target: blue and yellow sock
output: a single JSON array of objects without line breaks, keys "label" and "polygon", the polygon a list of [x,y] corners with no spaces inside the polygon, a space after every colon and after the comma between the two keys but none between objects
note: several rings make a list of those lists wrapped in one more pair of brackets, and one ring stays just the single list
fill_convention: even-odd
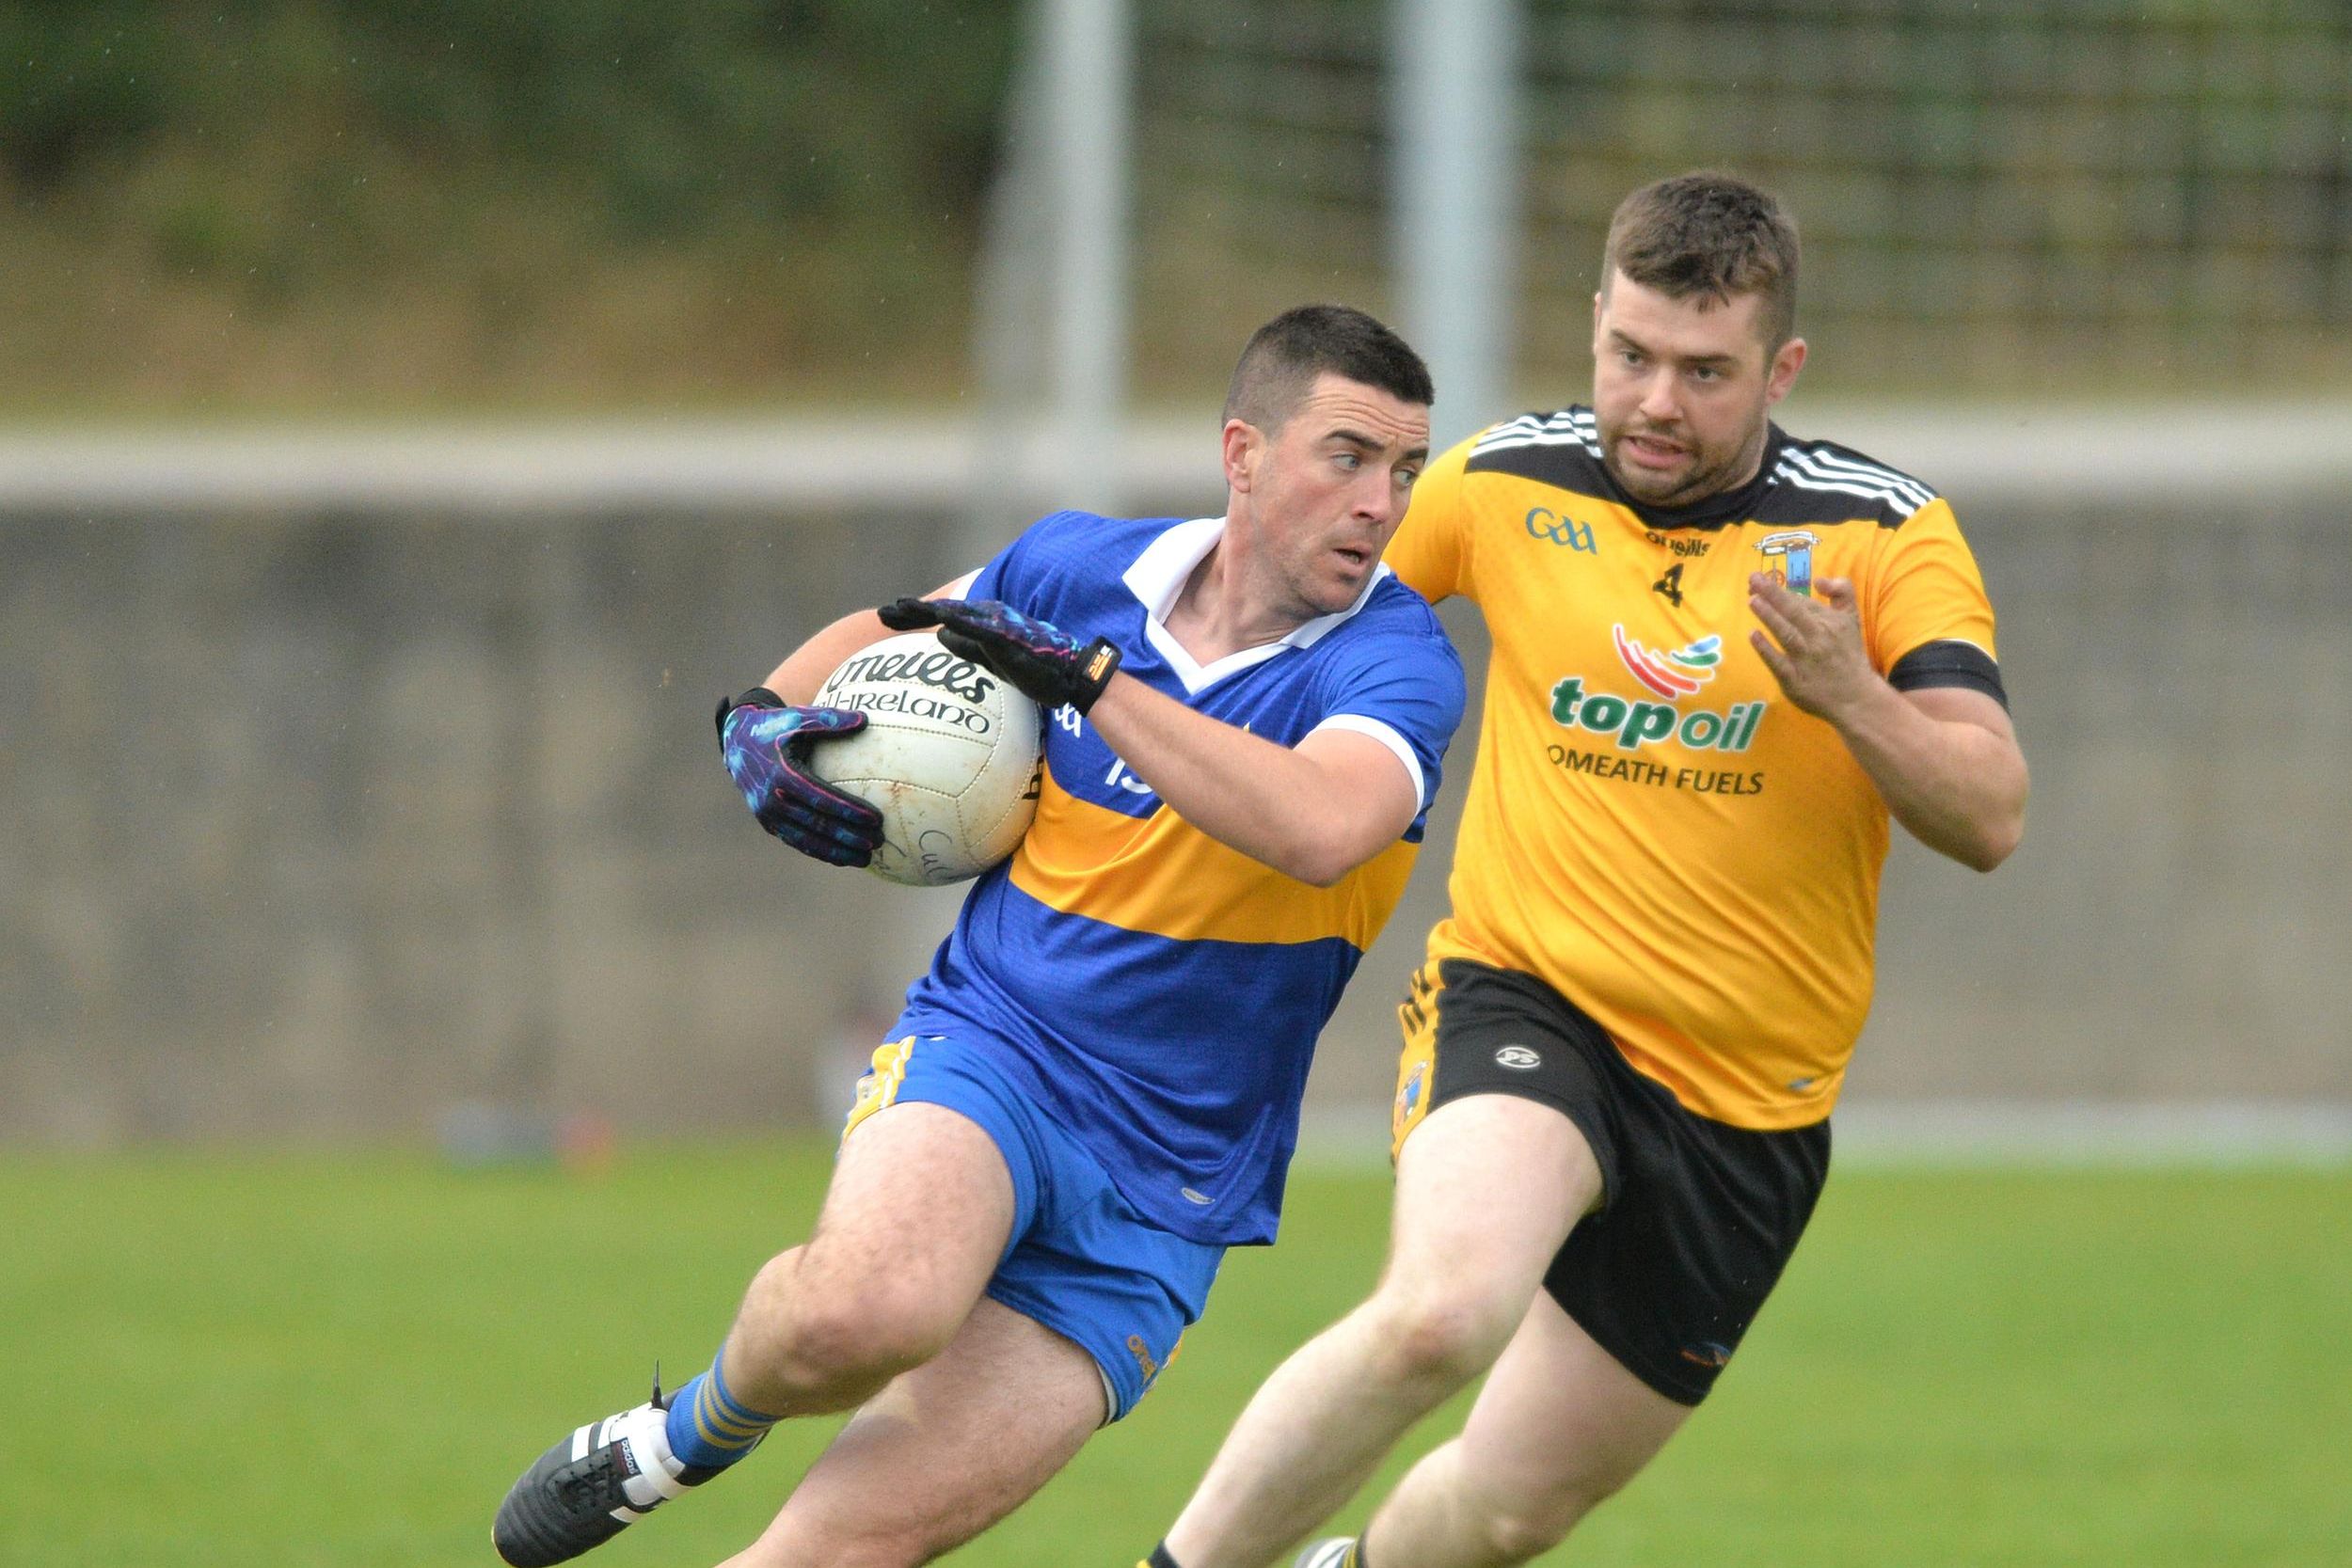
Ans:
[{"label": "blue and yellow sock", "polygon": [[674,1392],[667,1415],[666,1436],[674,1457],[687,1465],[707,1470],[719,1470],[741,1459],[780,1418],[755,1411],[738,1402],[726,1388],[722,1371],[723,1354],[708,1371],[694,1378]]}]

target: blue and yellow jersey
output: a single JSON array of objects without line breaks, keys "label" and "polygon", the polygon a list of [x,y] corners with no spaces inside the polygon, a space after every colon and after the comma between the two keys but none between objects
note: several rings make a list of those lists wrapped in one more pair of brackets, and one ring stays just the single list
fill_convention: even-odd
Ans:
[{"label": "blue and yellow jersey", "polygon": [[1465,706],[1462,668],[1428,604],[1382,567],[1352,607],[1202,668],[1163,626],[1187,578],[1222,537],[1223,520],[1118,520],[1067,512],[1041,521],[978,573],[967,596],[999,599],[1083,639],[1104,635],[1122,650],[1122,671],[1198,711],[1286,747],[1322,727],[1352,727],[1384,743],[1417,782],[1422,809],[1402,839],[1327,889],[1305,884],[1233,850],[1183,820],[1072,710],[1048,714],[1039,811],[1019,850],[976,883],[930,972],[914,986],[895,1034],[976,1036],[1009,1078],[1073,1131],[1136,1210],[1187,1240],[1225,1244],[1271,1242],[1312,1048],[1358,962],[1394,908],[1414,862],[1446,745]]}]

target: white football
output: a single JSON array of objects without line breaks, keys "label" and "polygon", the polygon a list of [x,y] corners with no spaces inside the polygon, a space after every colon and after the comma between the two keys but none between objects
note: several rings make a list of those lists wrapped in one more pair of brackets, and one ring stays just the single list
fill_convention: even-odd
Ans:
[{"label": "white football", "polygon": [[809,767],[819,778],[873,804],[883,816],[882,841],[869,868],[889,881],[930,887],[971,879],[1013,852],[1035,812],[1041,763],[1041,716],[1035,703],[989,671],[943,648],[930,629],[896,636],[870,645],[847,659],[816,692],[817,704],[864,711],[866,726],[853,736],[811,746]]}]

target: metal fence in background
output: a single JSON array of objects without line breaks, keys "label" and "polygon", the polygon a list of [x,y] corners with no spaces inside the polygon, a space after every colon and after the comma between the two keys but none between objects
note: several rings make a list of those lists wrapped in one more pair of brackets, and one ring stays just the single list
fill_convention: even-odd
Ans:
[{"label": "metal fence in background", "polygon": [[[2335,0],[2087,0],[2063,6],[1993,0],[1532,0],[1522,24],[1521,180],[1519,385],[1580,388],[1601,240],[1613,204],[1641,182],[1696,166],[1730,166],[1780,191],[1799,217],[1807,245],[1802,325],[1818,349],[1812,377],[1834,391],[2055,392],[2075,398],[2352,382],[2352,9]],[[1147,0],[1138,6],[1137,277],[1146,359],[1189,384],[1216,383],[1230,343],[1283,304],[1328,294],[1380,309],[1388,300],[1391,83],[1387,7],[1359,0]]]}]

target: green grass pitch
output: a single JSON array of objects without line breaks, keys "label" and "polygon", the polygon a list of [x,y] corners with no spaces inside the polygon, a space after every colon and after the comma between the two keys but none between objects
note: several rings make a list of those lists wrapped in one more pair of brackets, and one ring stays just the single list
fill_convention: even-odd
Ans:
[{"label": "green grass pitch", "polygon": [[[822,1187],[827,1146],[805,1140],[727,1151],[633,1150],[598,1177],[545,1169],[449,1170],[423,1154],[171,1152],[111,1157],[0,1156],[0,1332],[17,1390],[0,1563],[44,1567],[493,1565],[486,1524],[513,1475],[569,1426],[640,1398],[657,1356],[675,1382],[704,1365],[755,1265],[804,1232]],[[1838,1172],[1785,1284],[1708,1406],[1642,1479],[1550,1560],[1587,1564],[2286,1568],[2352,1563],[2352,1171],[1947,1173]],[[1233,1254],[1204,1323],[1136,1416],[1099,1438],[1031,1507],[951,1560],[965,1565],[1131,1565],[1173,1514],[1250,1388],[1287,1350],[1361,1294],[1376,1269],[1388,1202],[1383,1175],[1300,1174],[1280,1246]],[[608,1566],[711,1563],[754,1535],[829,1429],[785,1429],[739,1472],[596,1554]],[[1452,1411],[1426,1426],[1398,1463],[1452,1427]]]}]

